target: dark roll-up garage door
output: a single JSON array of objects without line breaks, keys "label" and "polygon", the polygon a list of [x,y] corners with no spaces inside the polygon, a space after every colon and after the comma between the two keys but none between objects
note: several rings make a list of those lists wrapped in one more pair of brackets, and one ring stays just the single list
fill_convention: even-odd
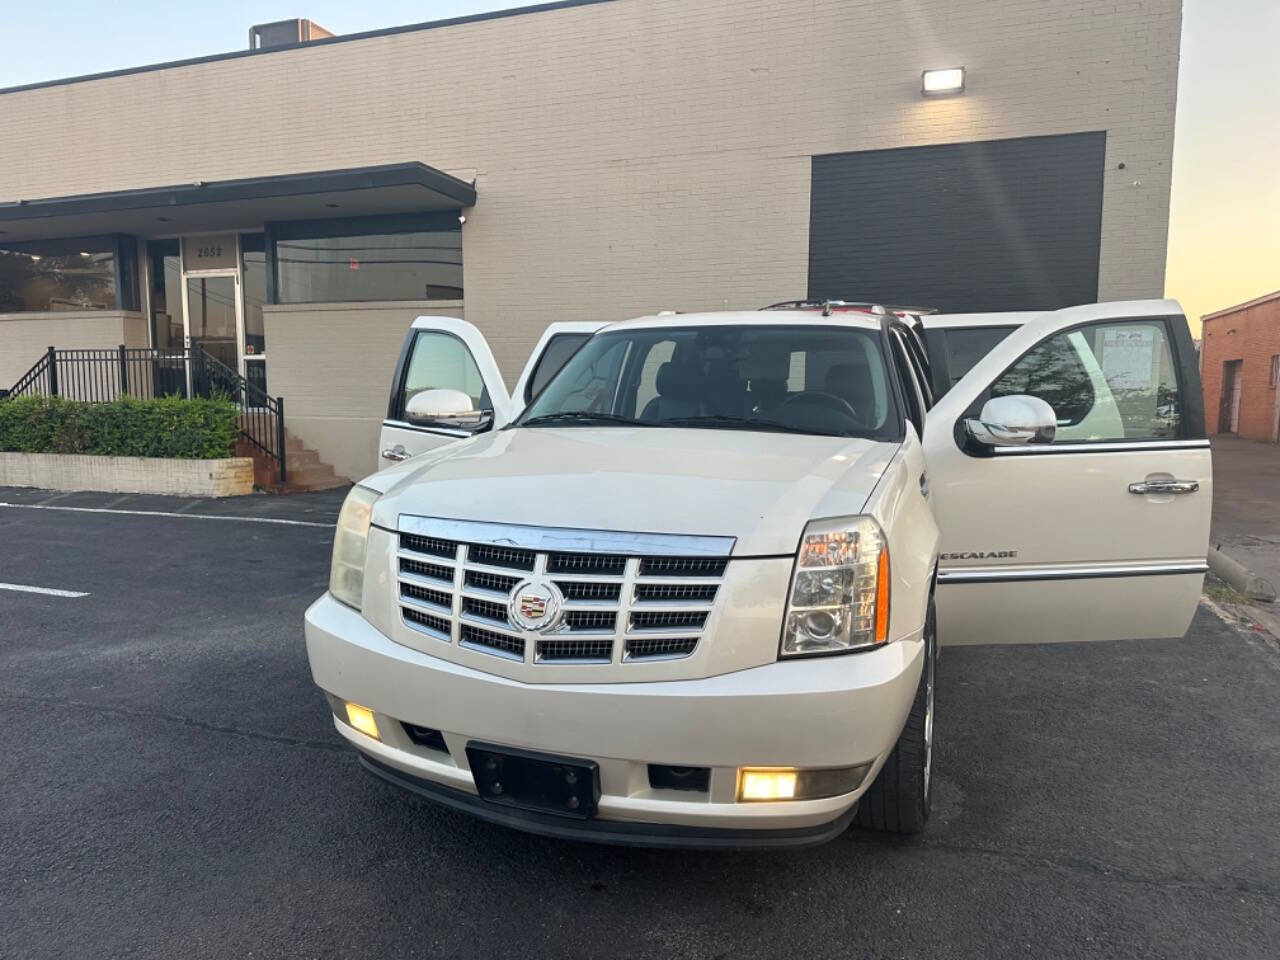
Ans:
[{"label": "dark roll-up garage door", "polygon": [[1087,133],[814,156],[812,163],[808,296],[812,299],[865,300],[936,307],[946,312],[1052,309],[1097,300],[1098,271],[1106,133]]}]

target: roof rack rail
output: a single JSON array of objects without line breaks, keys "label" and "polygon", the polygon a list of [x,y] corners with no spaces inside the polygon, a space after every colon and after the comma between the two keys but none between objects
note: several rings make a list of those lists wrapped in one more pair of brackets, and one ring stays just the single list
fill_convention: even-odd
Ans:
[{"label": "roof rack rail", "polygon": [[937,313],[936,308],[883,304],[867,301],[849,301],[836,299],[806,300],[779,301],[759,309],[764,310],[807,309],[821,309],[823,316],[829,316],[836,310],[863,310],[875,313],[892,313],[896,315],[910,314],[916,316],[921,316]]}]

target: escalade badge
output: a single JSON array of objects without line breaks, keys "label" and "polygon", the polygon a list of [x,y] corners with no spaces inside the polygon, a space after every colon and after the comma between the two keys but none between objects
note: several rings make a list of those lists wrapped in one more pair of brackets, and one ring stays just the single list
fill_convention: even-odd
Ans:
[{"label": "escalade badge", "polygon": [[559,625],[563,597],[552,582],[540,580],[531,580],[520,583],[513,592],[508,607],[509,617],[514,624],[527,630],[542,632],[548,631]]}]

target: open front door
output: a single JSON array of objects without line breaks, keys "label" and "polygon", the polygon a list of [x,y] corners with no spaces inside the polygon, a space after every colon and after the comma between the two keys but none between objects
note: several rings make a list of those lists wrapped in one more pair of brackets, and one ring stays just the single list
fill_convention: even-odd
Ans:
[{"label": "open front door", "polygon": [[1182,636],[1196,607],[1205,575],[1211,502],[1211,461],[1194,350],[1182,309],[1172,300],[1087,305],[1048,313],[1014,331],[971,369],[928,413],[923,446],[941,541],[937,595],[938,636],[941,643],[1022,643]]},{"label": "open front door", "polygon": [[[403,345],[392,382],[387,415],[381,429],[377,470],[483,430],[501,428],[511,417],[511,402],[487,341],[477,328],[463,320],[449,317],[419,317],[414,322]],[[415,396],[429,390],[456,390],[470,398],[473,410],[486,415],[478,424],[464,426],[453,422],[434,421],[416,416],[406,408]]]},{"label": "open front door", "polygon": [[[515,393],[509,396],[487,341],[477,328],[463,320],[447,317],[419,317],[413,324],[403,346],[394,374],[387,416],[381,429],[378,469],[487,429],[498,429],[507,424],[603,323],[597,322],[563,322],[550,324],[533,350],[518,381]],[[431,389],[455,390],[467,395],[474,410],[486,415],[478,425],[468,426],[422,419],[407,408],[415,396]]]}]

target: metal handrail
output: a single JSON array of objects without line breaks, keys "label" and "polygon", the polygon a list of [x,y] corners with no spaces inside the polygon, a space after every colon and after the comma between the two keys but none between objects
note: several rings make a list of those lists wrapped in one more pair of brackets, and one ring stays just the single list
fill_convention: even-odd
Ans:
[{"label": "metal handrail", "polygon": [[47,375],[53,356],[52,352],[53,348],[49,348],[47,352],[20,377],[12,389],[5,391],[5,395],[23,395],[40,376]]},{"label": "metal handrail", "polygon": [[192,396],[224,395],[239,406],[238,435],[279,463],[281,483],[288,479],[283,397],[271,397],[267,392],[196,344],[189,348],[166,349],[118,347],[114,349],[58,349],[52,346],[15,384],[6,396],[60,396],[83,402],[105,403],[126,395],[145,399],[169,395]]}]

